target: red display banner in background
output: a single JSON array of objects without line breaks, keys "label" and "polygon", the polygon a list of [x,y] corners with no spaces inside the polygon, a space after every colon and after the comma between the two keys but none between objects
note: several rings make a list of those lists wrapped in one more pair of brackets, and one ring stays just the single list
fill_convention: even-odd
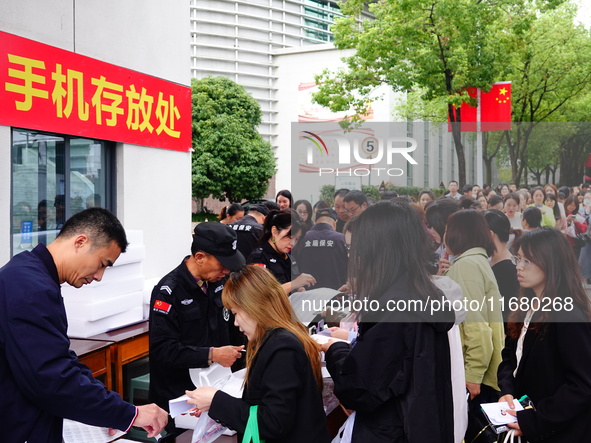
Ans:
[{"label": "red display banner in background", "polygon": [[0,32],[0,125],[40,130],[166,149],[188,152],[192,145],[192,135],[191,88],[181,85],[7,33]]}]

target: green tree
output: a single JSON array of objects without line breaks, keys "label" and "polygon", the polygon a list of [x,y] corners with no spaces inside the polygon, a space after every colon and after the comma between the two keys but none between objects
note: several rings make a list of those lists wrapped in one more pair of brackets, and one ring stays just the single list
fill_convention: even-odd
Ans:
[{"label": "green tree", "polygon": [[568,123],[560,123],[557,125],[567,126],[567,136],[563,137],[559,151],[560,159],[560,183],[572,186],[582,183],[584,172],[584,164],[587,159],[587,153],[591,152],[591,118],[591,93],[587,92],[566,104],[563,109],[563,115]]},{"label": "green tree", "polygon": [[[563,111],[566,105],[576,100],[591,87],[591,38],[588,31],[574,23],[576,9],[572,4],[566,3],[553,10],[549,10],[531,20],[529,27],[516,35],[514,48],[509,55],[508,64],[512,65],[513,74],[513,129],[507,133],[507,142],[506,153],[510,159],[513,179],[515,183],[519,184],[528,168],[529,160],[540,155],[539,151],[529,149],[532,132],[539,122],[554,122],[567,121]],[[540,169],[541,165],[533,165],[534,170]],[[549,155],[553,159],[557,156]]]},{"label": "green tree", "polygon": [[[315,79],[321,88],[314,97],[317,102],[335,111],[345,111],[352,108],[355,113],[365,113],[369,96],[377,86],[386,83],[397,91],[415,91],[425,103],[439,103],[443,105],[451,122],[461,122],[459,105],[464,100],[470,100],[465,88],[477,87],[487,90],[495,81],[504,80],[507,46],[505,29],[518,20],[506,12],[507,7],[519,1],[496,0],[387,0],[368,4],[363,0],[348,0],[340,5],[346,16],[333,26],[336,46],[341,49],[356,48],[355,54],[344,59],[347,69],[335,72],[325,71]],[[459,182],[462,186],[466,181],[465,153],[459,125],[453,125],[452,132],[458,159]],[[376,18],[357,20],[365,6]]]},{"label": "green tree", "polygon": [[261,123],[261,111],[258,102],[245,91],[243,87],[224,77],[207,77],[200,80],[192,80],[192,120],[193,130],[192,187],[194,196],[198,198],[213,197],[222,200],[227,199],[233,202],[249,199],[261,198],[265,194],[270,179],[275,172],[275,159],[270,144],[261,137],[256,128]]}]

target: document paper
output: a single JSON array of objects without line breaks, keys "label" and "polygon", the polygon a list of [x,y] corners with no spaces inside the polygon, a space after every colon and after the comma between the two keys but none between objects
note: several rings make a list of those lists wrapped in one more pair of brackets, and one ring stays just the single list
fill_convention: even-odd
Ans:
[{"label": "document paper", "polygon": [[63,424],[63,435],[62,435],[64,443],[106,443],[111,442],[126,434],[118,429],[115,435],[111,436],[109,435],[108,428],[99,427],[85,424],[67,419],[64,419]]}]

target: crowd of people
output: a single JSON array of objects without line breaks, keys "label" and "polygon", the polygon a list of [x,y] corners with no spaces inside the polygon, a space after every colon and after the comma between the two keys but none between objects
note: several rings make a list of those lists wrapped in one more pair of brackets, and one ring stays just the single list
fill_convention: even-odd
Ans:
[{"label": "crowd of people", "polygon": [[[431,312],[388,311],[385,316],[364,309],[353,313],[353,320],[331,328],[331,336],[349,341],[330,341],[321,347],[340,403],[355,414],[350,441],[473,442],[492,441],[480,404],[507,401],[506,414],[516,416],[516,422],[507,425],[528,441],[568,442],[584,441],[591,413],[591,380],[585,364],[575,363],[577,351],[585,363],[591,356],[591,307],[584,288],[584,259],[591,194],[586,187],[557,189],[552,185],[527,189],[501,183],[497,188],[470,186],[462,189],[452,180],[446,195],[437,199],[431,190],[422,190],[417,198],[384,192],[383,201],[373,201],[360,191],[336,190],[333,202],[298,200],[291,206],[291,193],[282,190],[277,196],[288,206],[268,212],[258,246],[247,256],[247,262],[269,270],[286,294],[318,287],[334,288],[356,300],[374,301],[382,308],[392,301],[461,300],[463,306]],[[256,403],[270,409],[264,396],[257,401],[246,393],[235,417],[228,416],[221,406],[224,395],[211,389],[188,391],[199,412],[208,410],[243,433],[248,415],[246,407]],[[312,427],[295,439],[272,432],[262,435],[273,441],[327,441]],[[516,412],[514,403],[525,395],[532,407]],[[281,418],[267,410],[259,419],[277,425]],[[300,430],[296,401],[290,410],[295,415],[288,426]],[[292,379],[313,380],[307,369]],[[317,354],[308,354],[308,367],[317,365]],[[264,327],[257,337],[264,340],[271,332]],[[255,361],[258,350],[253,349],[247,367]],[[551,307],[542,311],[534,299]],[[288,283],[304,277],[302,286]],[[234,292],[232,306],[237,307],[239,298]],[[318,402],[301,391],[312,404]],[[265,386],[271,392],[279,386]],[[317,424],[319,417],[307,419]],[[564,409],[557,405],[573,404]]]},{"label": "crowd of people", "polygon": [[[165,418],[169,400],[187,394],[195,416],[204,413],[237,432],[242,439],[254,414],[262,440],[269,442],[331,442],[322,405],[322,360],[334,382],[334,393],[349,415],[349,433],[335,436],[341,442],[472,442],[493,441],[480,404],[507,402],[503,414],[516,417],[507,427],[527,441],[585,442],[591,426],[591,309],[584,282],[591,276],[591,247],[586,238],[591,199],[588,187],[557,189],[552,185],[527,189],[501,183],[497,188],[470,186],[461,188],[452,180],[446,195],[438,198],[428,189],[413,197],[386,193],[376,202],[358,190],[337,189],[332,202],[295,200],[289,190],[280,190],[275,201],[244,207],[235,204],[226,207],[219,222],[200,223],[195,227],[189,254],[152,289],[150,318],[150,405],[133,407],[95,381],[67,348],[65,312],[58,302],[59,284],[65,281],[77,287],[101,279],[104,267],[112,264],[128,244],[118,220],[104,209],[87,209],[69,219],[53,244],[19,254],[0,270],[0,304],[6,306],[0,326],[0,384],[5,392],[0,405],[14,412],[8,418],[32,424],[11,440],[57,441],[63,417],[124,430],[132,424],[145,427],[152,436],[165,429],[168,442],[182,431]],[[309,336],[308,326],[296,321],[289,295],[317,288],[328,288],[358,306],[328,329],[331,339],[320,345]],[[235,398],[213,387],[194,387],[188,369],[206,368],[215,363],[234,370],[246,368],[242,398]],[[29,324],[35,324],[39,338],[22,333]],[[88,406],[72,399],[69,393],[92,399]],[[53,391],[63,374],[66,392]],[[38,353],[22,353],[25,346],[34,346]],[[36,269],[35,279],[29,279],[29,269]],[[526,409],[516,408],[527,397]]]}]

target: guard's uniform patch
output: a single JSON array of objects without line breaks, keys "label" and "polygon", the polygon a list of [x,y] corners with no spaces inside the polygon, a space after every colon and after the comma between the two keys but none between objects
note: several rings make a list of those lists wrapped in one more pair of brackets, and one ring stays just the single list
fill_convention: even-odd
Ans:
[{"label": "guard's uniform patch", "polygon": [[170,304],[160,300],[156,300],[154,303],[153,307],[153,311],[160,312],[165,314],[169,313],[172,306]]}]

